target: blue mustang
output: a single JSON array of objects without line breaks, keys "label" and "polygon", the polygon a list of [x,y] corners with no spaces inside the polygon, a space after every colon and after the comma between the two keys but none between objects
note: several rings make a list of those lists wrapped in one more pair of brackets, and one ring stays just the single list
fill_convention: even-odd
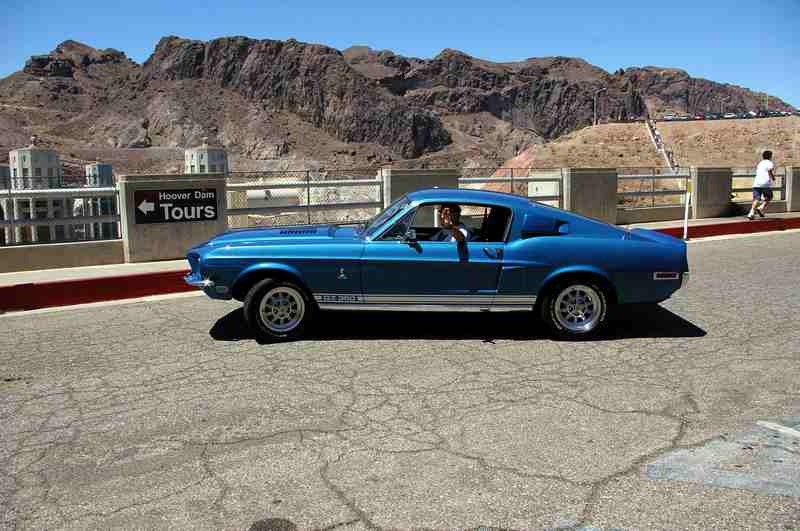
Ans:
[{"label": "blue mustang", "polygon": [[363,226],[320,225],[230,231],[190,250],[187,257],[192,270],[185,281],[201,288],[210,298],[243,300],[246,320],[261,338],[299,338],[318,310],[465,311],[535,311],[553,334],[563,338],[583,338],[595,334],[607,320],[610,308],[617,304],[661,302],[671,296],[688,278],[686,243],[675,238],[645,229],[627,230],[535,202],[520,196],[486,191],[459,189],[433,189],[408,193]]}]

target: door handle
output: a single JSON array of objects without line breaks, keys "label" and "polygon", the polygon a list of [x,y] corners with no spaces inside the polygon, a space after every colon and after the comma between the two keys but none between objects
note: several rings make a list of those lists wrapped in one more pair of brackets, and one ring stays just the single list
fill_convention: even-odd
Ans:
[{"label": "door handle", "polygon": [[502,249],[499,248],[493,249],[484,246],[483,250],[486,255],[491,258],[498,259],[502,258]]}]

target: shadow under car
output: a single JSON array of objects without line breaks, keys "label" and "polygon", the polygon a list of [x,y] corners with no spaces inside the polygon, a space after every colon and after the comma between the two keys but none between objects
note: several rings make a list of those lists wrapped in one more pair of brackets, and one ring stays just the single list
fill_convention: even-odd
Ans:
[{"label": "shadow under car", "polygon": [[[545,329],[533,312],[488,313],[385,312],[375,311],[324,311],[318,313],[303,337],[294,341],[406,339],[425,339],[454,340],[473,339],[486,341],[503,340],[534,340],[548,339]],[[643,305],[629,305],[616,307],[607,324],[591,341],[596,341],[639,338],[701,337],[707,335],[704,330],[656,303]],[[257,338],[245,321],[243,310],[239,308],[220,318],[209,331],[213,339],[221,341],[253,340]]]}]

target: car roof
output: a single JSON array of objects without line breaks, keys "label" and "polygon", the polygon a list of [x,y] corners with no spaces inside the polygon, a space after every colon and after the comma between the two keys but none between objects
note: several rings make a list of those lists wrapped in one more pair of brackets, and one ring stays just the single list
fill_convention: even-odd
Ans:
[{"label": "car roof", "polygon": [[489,203],[510,208],[530,208],[532,205],[530,199],[517,195],[506,193],[485,190],[444,188],[432,188],[430,189],[418,190],[410,193],[406,196],[413,201],[436,201],[458,203],[467,203],[472,202],[485,203]]}]

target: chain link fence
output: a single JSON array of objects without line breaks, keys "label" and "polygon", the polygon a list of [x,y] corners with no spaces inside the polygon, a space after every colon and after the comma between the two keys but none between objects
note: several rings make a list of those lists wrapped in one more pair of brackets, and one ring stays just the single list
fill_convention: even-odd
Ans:
[{"label": "chain link fence", "polygon": [[367,221],[383,208],[383,184],[377,169],[328,169],[297,171],[233,172],[227,175],[227,196],[228,220],[230,228],[263,227],[324,223],[351,224]]}]

